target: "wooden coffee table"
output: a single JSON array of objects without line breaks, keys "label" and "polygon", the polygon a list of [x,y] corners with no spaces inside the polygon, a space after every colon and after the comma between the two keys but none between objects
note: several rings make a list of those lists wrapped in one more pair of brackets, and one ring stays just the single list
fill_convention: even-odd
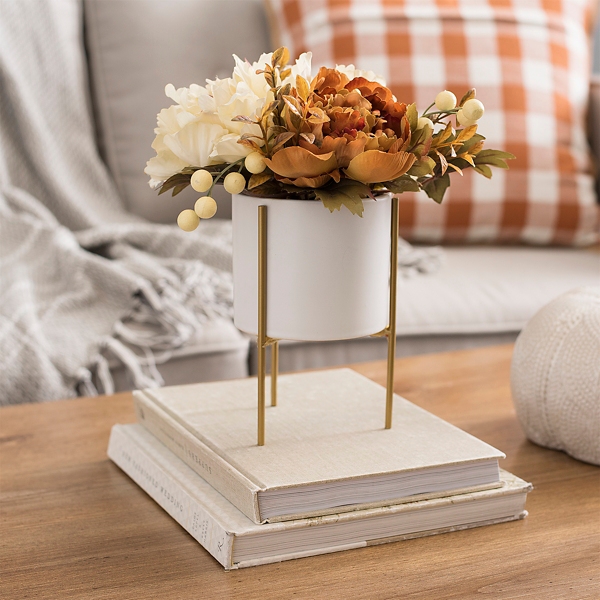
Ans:
[{"label": "wooden coffee table", "polygon": [[[519,426],[510,398],[509,371],[512,346],[490,348],[398,359],[394,391],[506,452],[502,466],[536,486],[526,502],[530,515],[522,521],[227,572],[105,456],[111,425],[135,421],[130,393],[0,409],[0,493],[2,516],[0,542],[1,598],[6,599],[126,598],[135,600],[173,598],[257,599],[322,598],[333,599],[422,598],[430,600],[453,598],[576,600],[600,598],[600,469],[528,443]],[[356,370],[381,383],[385,383],[385,363],[379,362],[354,366]]]}]

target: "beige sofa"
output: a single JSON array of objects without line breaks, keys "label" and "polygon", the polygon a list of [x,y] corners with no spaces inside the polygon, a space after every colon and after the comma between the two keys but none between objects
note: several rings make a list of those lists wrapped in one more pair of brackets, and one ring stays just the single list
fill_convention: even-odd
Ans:
[{"label": "beige sofa", "polygon": [[[215,76],[226,77],[231,73],[232,53],[251,58],[271,49],[262,0],[84,0],[87,48],[90,70],[92,103],[96,114],[99,147],[123,197],[132,212],[157,222],[173,222],[180,209],[190,207],[195,197],[190,190],[175,198],[158,196],[148,188],[143,168],[149,156],[156,113],[168,103],[162,91],[168,81],[179,87]],[[510,247],[445,247],[443,266],[433,274],[401,279],[398,295],[398,356],[478,346],[512,341],[532,315],[551,299],[574,287],[600,283],[600,253],[594,250]],[[228,322],[220,322],[208,329],[204,337],[172,354],[159,368],[168,384],[239,377],[255,371],[255,354],[251,343]],[[384,340],[370,338],[342,342],[310,343],[283,342],[280,361],[282,371],[382,358],[386,353]],[[600,156],[600,78],[592,91],[596,149]],[[230,218],[230,208],[225,194],[220,196],[218,218]],[[130,387],[124,373],[115,365],[113,372],[119,389]]]}]

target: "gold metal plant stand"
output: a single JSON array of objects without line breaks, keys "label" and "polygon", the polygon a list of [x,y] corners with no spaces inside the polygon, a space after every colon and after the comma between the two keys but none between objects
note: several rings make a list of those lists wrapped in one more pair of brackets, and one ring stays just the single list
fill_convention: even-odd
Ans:
[{"label": "gold metal plant stand", "polygon": [[[271,345],[271,406],[277,406],[277,384],[279,353],[279,340],[267,337],[267,205],[259,205],[258,210],[258,336],[257,340],[258,354],[258,445],[262,447],[265,443],[265,409],[266,387],[266,348]],[[385,428],[390,429],[392,425],[394,367],[396,344],[396,306],[397,284],[398,220],[398,210],[399,202],[397,197],[393,197],[391,210],[390,253],[389,317],[388,326],[383,330],[372,335],[378,337],[387,337],[388,343],[386,397]]]}]

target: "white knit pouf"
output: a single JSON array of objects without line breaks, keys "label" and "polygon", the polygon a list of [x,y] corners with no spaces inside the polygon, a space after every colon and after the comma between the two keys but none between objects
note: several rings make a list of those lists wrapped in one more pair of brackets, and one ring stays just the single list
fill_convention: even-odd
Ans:
[{"label": "white knit pouf", "polygon": [[540,310],[530,321],[518,337],[513,355],[511,371],[511,389],[518,417],[529,439],[539,445],[564,451],[577,459],[600,465],[600,287],[586,287],[573,290],[559,297]]}]

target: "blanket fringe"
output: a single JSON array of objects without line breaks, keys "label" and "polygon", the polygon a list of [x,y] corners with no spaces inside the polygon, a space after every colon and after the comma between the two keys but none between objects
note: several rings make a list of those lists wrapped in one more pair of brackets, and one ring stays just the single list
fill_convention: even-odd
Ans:
[{"label": "blanket fringe", "polygon": [[[152,285],[148,280],[140,279],[133,308],[128,315],[114,324],[112,335],[102,341],[100,351],[93,359],[90,369],[82,369],[79,374],[79,389],[87,395],[97,395],[98,391],[94,385],[92,374],[104,394],[114,394],[115,386],[105,354],[109,352],[127,369],[136,388],[154,388],[165,384],[157,366],[170,359],[173,351],[185,345],[201,332],[204,323],[217,317],[232,318],[232,283],[230,274],[216,273],[207,265],[194,261],[186,265],[185,269]],[[399,238],[399,273],[401,277],[408,278],[437,271],[444,262],[444,251],[438,247],[416,247]]]},{"label": "blanket fringe", "polygon": [[232,317],[232,283],[230,274],[217,273],[202,263],[194,262],[176,276],[161,280],[154,287],[148,280],[140,280],[133,308],[128,315],[114,324],[112,336],[102,340],[99,352],[93,359],[89,370],[82,371],[79,385],[82,392],[92,396],[98,393],[88,373],[93,373],[98,386],[104,394],[114,394],[115,386],[105,354],[109,353],[127,369],[136,388],[159,387],[165,383],[156,365],[168,361],[174,350],[185,345],[199,335],[204,324],[215,317]]},{"label": "blanket fringe", "polygon": [[165,382],[155,368],[150,374],[146,374],[140,361],[140,357],[123,343],[114,337],[105,339],[104,345],[106,350],[111,352],[117,358],[118,358],[127,369],[132,377],[134,386],[139,389],[160,387]]},{"label": "blanket fringe", "polygon": [[77,373],[77,390],[81,395],[86,396],[94,397],[98,395],[98,391],[92,380],[92,372],[88,369],[82,366]]}]

